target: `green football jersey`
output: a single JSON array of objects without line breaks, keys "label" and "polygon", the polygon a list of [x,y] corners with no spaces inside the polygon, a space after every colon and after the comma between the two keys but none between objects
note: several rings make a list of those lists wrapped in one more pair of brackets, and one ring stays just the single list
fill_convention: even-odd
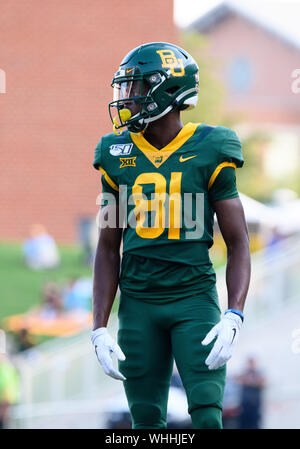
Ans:
[{"label": "green football jersey", "polygon": [[235,180],[235,169],[244,165],[240,142],[234,131],[224,127],[214,127],[203,124],[188,123],[168,145],[160,150],[151,145],[144,137],[142,133],[137,134],[126,132],[119,136],[112,134],[104,135],[95,150],[94,167],[102,172],[102,188],[104,205],[116,200],[121,207],[124,217],[123,246],[123,256],[120,283],[120,290],[137,298],[164,299],[186,296],[208,290],[215,282],[215,274],[210,260],[208,251],[213,242],[213,229],[214,215],[213,202],[238,196]]}]

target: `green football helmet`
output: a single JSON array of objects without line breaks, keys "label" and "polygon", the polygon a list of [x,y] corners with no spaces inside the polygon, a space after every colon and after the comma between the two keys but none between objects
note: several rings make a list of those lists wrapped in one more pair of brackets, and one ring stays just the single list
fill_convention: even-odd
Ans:
[{"label": "green football helmet", "polygon": [[[115,74],[112,83],[114,94],[113,101],[109,103],[109,111],[115,134],[122,134],[122,128],[126,126],[129,131],[136,133],[143,131],[149,123],[157,120],[176,108],[180,110],[190,109],[196,106],[198,98],[199,82],[198,66],[190,54],[176,45],[160,42],[154,42],[139,46],[128,53],[122,61],[118,70]],[[117,115],[112,113],[116,109]]]}]

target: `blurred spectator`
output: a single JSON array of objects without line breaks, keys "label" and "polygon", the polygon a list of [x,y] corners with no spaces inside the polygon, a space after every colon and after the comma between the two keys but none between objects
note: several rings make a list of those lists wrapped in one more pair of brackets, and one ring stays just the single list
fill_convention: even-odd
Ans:
[{"label": "blurred spectator", "polygon": [[15,348],[17,352],[21,352],[30,349],[35,346],[36,343],[34,342],[27,329],[23,328],[24,329],[20,329],[20,331],[15,334]]},{"label": "blurred spectator", "polygon": [[44,226],[37,224],[32,226],[30,233],[30,237],[24,242],[23,247],[23,253],[27,264],[30,268],[38,270],[39,269],[47,269],[56,267],[59,263],[60,259],[57,247],[53,237],[48,234]]},{"label": "blurred spectator", "polygon": [[19,380],[17,372],[14,366],[9,361],[6,356],[0,354],[0,429],[6,427],[9,410],[11,405],[17,403],[19,395]]},{"label": "blurred spectator", "polygon": [[282,241],[284,240],[285,236],[280,232],[280,228],[277,226],[273,226],[271,230],[271,234],[266,244],[266,256],[269,257],[273,257],[277,255],[281,250],[280,247],[278,249],[278,244]]},{"label": "blurred spectator", "polygon": [[78,279],[74,278],[71,278],[68,283],[64,290],[63,295],[63,301],[64,307],[66,311],[72,311],[76,310],[89,311],[91,310],[92,286],[92,278],[82,278]]},{"label": "blurred spectator", "polygon": [[95,253],[98,241],[98,228],[96,222],[94,218],[86,217],[81,217],[78,223],[78,235],[79,239],[83,252],[83,263],[87,265],[93,265]]},{"label": "blurred spectator", "polygon": [[239,428],[240,403],[240,395],[241,387],[236,381],[233,377],[229,376],[226,379],[226,383],[224,393],[223,405],[222,420],[224,429],[235,429]]},{"label": "blurred spectator", "polygon": [[55,319],[63,310],[63,304],[61,295],[60,290],[56,284],[52,283],[48,283],[44,285],[43,294],[43,301],[42,305],[39,310],[39,314],[41,318],[50,319]]},{"label": "blurred spectator", "polygon": [[259,429],[261,425],[263,391],[265,386],[265,379],[260,370],[258,370],[256,362],[253,357],[249,357],[247,361],[246,369],[241,375],[236,378],[237,382],[241,385],[241,396],[240,407],[241,407],[239,419],[239,428],[244,429]]}]

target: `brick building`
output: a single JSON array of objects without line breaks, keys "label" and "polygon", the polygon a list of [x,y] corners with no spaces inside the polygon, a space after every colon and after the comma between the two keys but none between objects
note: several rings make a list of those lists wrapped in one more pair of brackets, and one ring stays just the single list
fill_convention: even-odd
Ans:
[{"label": "brick building", "polygon": [[119,0],[75,0],[71,2],[55,0],[44,2],[37,0],[4,0],[1,5],[0,24],[0,69],[6,76],[6,93],[2,94],[0,88],[0,151],[1,155],[0,206],[1,210],[0,239],[22,240],[33,223],[43,223],[58,241],[73,242],[77,237],[78,226],[83,219],[92,217],[97,213],[96,198],[100,188],[100,177],[92,167],[93,151],[102,134],[110,132],[112,128],[108,113],[107,103],[112,100],[111,78],[123,56],[132,48],[142,43],[152,41],[176,41],[176,33],[173,21],[173,0],[153,0],[148,6],[137,0],[123,2]]}]

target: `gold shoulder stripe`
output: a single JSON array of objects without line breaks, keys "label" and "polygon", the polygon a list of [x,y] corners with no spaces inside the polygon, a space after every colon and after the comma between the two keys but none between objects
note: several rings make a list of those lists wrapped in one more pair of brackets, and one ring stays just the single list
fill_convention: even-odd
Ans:
[{"label": "gold shoulder stripe", "polygon": [[187,140],[192,137],[200,123],[188,123],[183,127],[175,138],[167,145],[160,150],[155,147],[148,142],[144,137],[142,133],[130,133],[132,141],[156,168],[158,168],[177,150],[184,145]]},{"label": "gold shoulder stripe", "polygon": [[99,170],[100,170],[104,177],[107,182],[114,190],[119,191],[119,188],[114,182],[108,175],[107,173],[102,167],[98,166]]},{"label": "gold shoulder stripe", "polygon": [[220,164],[219,164],[215,170],[214,171],[209,180],[208,186],[208,190],[211,188],[214,182],[221,170],[225,167],[232,167],[236,169],[237,167],[235,163],[231,162],[224,162]]}]

